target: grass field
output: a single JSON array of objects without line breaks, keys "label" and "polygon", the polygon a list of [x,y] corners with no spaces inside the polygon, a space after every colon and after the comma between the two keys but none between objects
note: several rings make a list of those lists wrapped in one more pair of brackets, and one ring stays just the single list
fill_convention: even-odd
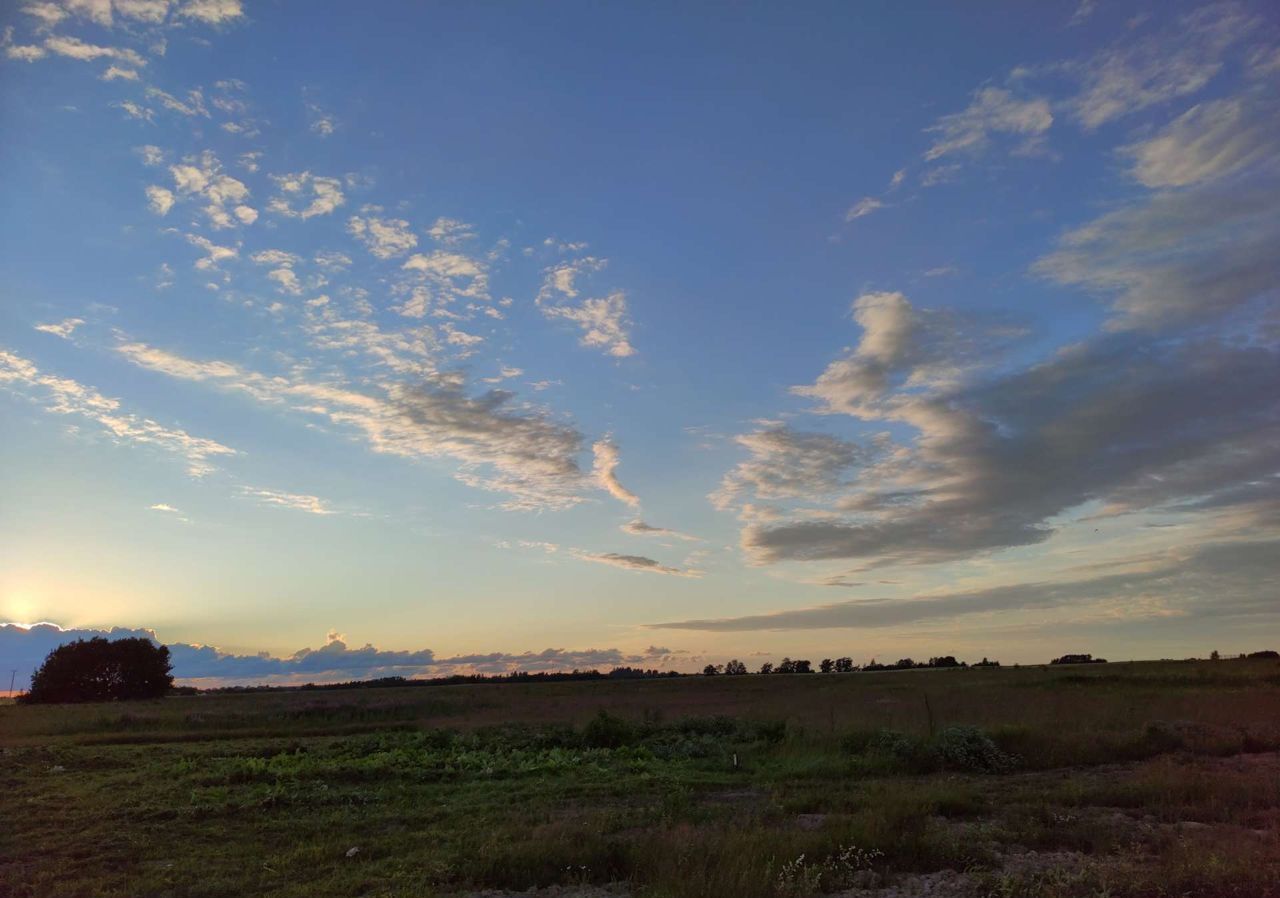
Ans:
[{"label": "grass field", "polygon": [[150,703],[43,707],[0,704],[0,892],[4,896],[417,896],[519,893],[571,896],[1002,896],[1280,896],[1280,668],[1275,661],[1232,660],[1029,668],[481,685],[176,697]]}]

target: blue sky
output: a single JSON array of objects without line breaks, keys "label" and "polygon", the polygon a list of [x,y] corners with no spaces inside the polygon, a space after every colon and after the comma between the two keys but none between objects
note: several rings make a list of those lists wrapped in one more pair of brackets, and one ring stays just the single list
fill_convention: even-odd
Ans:
[{"label": "blue sky", "polygon": [[[50,0],[7,5],[1,16],[0,427],[4,427],[0,556],[0,621],[63,627],[6,631],[14,646],[101,628],[151,629],[166,643],[211,647],[179,675],[232,679],[622,662],[695,669],[709,659],[954,654],[1030,661],[1076,649],[1135,658],[1247,649],[1275,619],[1264,590],[1275,580],[1277,456],[1280,21],[1267,4],[929,4],[429,6],[261,3],[233,0]],[[330,669],[253,666],[259,652],[284,660],[317,646]]]}]

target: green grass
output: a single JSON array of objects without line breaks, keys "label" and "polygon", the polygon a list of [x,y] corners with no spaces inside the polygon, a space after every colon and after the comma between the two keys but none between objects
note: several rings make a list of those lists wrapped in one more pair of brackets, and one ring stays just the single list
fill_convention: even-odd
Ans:
[{"label": "green grass", "polygon": [[[1079,673],[1042,668],[429,688],[181,697],[134,705],[0,708],[0,894],[17,898],[160,896],[433,896],[483,889],[622,882],[639,898],[722,895],[788,898],[943,870],[960,871],[957,887],[974,896],[1263,896],[1280,894],[1280,699],[1275,662],[1118,664]],[[1027,850],[1071,853],[1072,863],[1028,870],[1017,866]]]}]

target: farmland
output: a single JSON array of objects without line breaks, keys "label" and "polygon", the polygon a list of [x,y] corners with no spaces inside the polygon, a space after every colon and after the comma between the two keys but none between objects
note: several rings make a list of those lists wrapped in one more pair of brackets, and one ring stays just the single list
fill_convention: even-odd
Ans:
[{"label": "farmland", "polygon": [[1272,660],[1141,662],[1079,666],[444,686],[177,696],[153,702],[66,706],[0,706],[0,894],[16,896],[399,896],[539,894],[569,896],[1009,896],[1280,896],[1280,667]]}]

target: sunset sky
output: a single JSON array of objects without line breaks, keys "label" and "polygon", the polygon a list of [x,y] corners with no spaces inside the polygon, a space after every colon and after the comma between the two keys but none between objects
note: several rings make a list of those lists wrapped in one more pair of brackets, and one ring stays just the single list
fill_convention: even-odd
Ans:
[{"label": "sunset sky", "polygon": [[26,673],[55,643],[96,630],[150,631],[174,648],[177,676],[202,682],[288,681],[625,664],[693,670],[728,658],[956,656],[1028,663],[1071,651],[1123,658],[1180,657],[1280,645],[1280,18],[1273,3],[668,3],[441,4],[201,0],[44,0],[5,3],[0,11],[0,616],[0,636],[0,669]]}]

